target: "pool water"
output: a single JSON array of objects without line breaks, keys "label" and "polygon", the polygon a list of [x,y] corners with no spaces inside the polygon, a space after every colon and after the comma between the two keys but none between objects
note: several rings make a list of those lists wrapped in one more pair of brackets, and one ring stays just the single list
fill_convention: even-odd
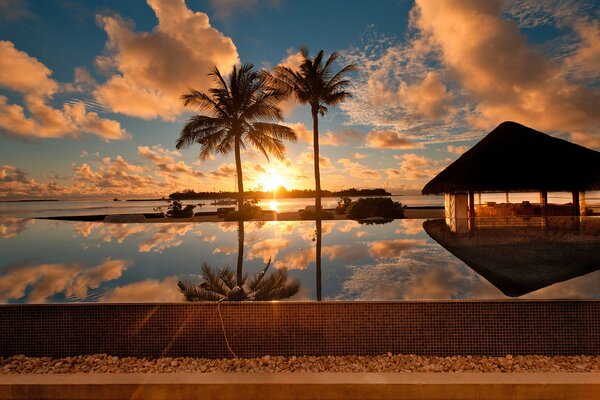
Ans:
[{"label": "pool water", "polygon": [[[599,218],[588,218],[584,229],[579,228],[576,234],[558,235],[556,230],[545,227],[519,228],[519,234],[532,244],[527,252],[514,252],[522,260],[557,246],[531,239],[533,234],[547,235],[553,243],[584,241],[583,251],[589,252],[589,257],[579,257],[574,262],[586,265],[564,265],[556,279],[540,279],[540,285],[531,285],[542,269],[528,269],[528,263],[520,263],[520,272],[504,268],[502,263],[511,264],[510,259],[503,259],[488,267],[482,266],[479,261],[486,258],[485,237],[496,237],[490,248],[500,241],[490,228],[479,231],[471,244],[468,234],[449,244],[450,233],[439,229],[429,235],[423,228],[424,220],[408,219],[373,225],[364,225],[354,221],[323,221],[320,227],[313,221],[243,223],[242,272],[252,278],[270,262],[266,275],[285,268],[289,282],[297,282],[299,289],[289,300],[302,301],[324,300],[333,301],[476,299],[535,298],[600,298],[600,278],[598,258],[593,249],[600,249]],[[114,224],[9,218],[0,220],[0,303],[130,302],[165,302],[186,301],[177,284],[182,281],[200,284],[202,263],[207,263],[212,271],[227,266],[237,273],[240,236],[238,222],[208,223],[172,223]],[[469,266],[451,252],[457,247],[478,247],[477,264],[458,250],[457,255],[474,266]],[[513,290],[512,285],[522,285],[524,278],[529,286]],[[315,261],[320,247],[320,263]],[[536,264],[545,262],[543,256]],[[512,236],[508,230],[503,235]]]}]

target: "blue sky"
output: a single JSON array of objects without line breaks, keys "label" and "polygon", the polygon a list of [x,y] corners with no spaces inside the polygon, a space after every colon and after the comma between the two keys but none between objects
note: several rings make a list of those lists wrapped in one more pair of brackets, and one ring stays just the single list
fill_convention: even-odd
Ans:
[{"label": "blue sky", "polygon": [[[341,52],[339,66],[354,62],[360,70],[352,76],[354,99],[329,112],[321,121],[322,187],[387,187],[395,193],[417,192],[432,177],[502,121],[513,120],[588,147],[600,149],[600,5],[591,1],[517,0],[495,1],[287,1],[283,0],[139,1],[38,1],[0,0],[0,197],[131,197],[163,195],[188,188],[233,190],[232,157],[198,162],[198,147],[177,152],[173,146],[183,123],[191,114],[183,109],[177,97],[189,87],[206,90],[210,84],[206,77],[206,66],[214,63],[226,72],[236,62],[252,62],[259,68],[270,68],[281,63],[296,66],[298,45],[307,45],[312,51]],[[306,106],[285,102],[285,122],[297,130],[301,140],[288,146],[287,162],[267,164],[263,157],[252,151],[243,154],[246,187],[253,188],[278,180],[288,187],[313,187],[310,141],[311,120]]]}]

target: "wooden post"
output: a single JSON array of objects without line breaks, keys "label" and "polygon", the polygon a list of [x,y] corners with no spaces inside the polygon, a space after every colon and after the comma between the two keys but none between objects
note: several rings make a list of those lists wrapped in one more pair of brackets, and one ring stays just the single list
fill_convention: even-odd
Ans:
[{"label": "wooden post", "polygon": [[547,191],[543,191],[541,192],[540,193],[540,203],[542,207],[542,216],[547,216],[548,195],[548,193]]},{"label": "wooden post", "polygon": [[578,191],[574,191],[572,192],[573,214],[575,216],[580,216],[579,197],[579,193]]},{"label": "wooden post", "polygon": [[586,208],[587,208],[585,196],[585,191],[580,191],[579,194],[579,203],[580,215],[586,215]]},{"label": "wooden post", "polygon": [[508,190],[505,194],[505,201],[508,205],[509,201],[509,194]]},{"label": "wooden post", "polygon": [[475,208],[474,193],[473,191],[469,191],[469,219],[473,220],[475,217]]}]

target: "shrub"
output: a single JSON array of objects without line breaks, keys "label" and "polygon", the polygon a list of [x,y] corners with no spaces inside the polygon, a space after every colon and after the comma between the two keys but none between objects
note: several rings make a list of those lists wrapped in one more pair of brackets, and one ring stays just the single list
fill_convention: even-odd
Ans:
[{"label": "shrub", "polygon": [[256,219],[262,217],[262,208],[257,205],[258,201],[256,200],[252,200],[248,201],[245,201],[241,213],[238,211],[231,211],[224,215],[225,221],[241,221]]},{"label": "shrub", "polygon": [[180,200],[169,200],[168,209],[166,213],[162,211],[162,207],[153,208],[155,212],[156,211],[159,216],[167,218],[190,218],[194,216],[193,210],[197,206],[193,205],[189,205],[189,204],[184,207]]},{"label": "shrub", "polygon": [[316,210],[312,209],[305,209],[300,213],[301,220],[317,220],[317,216],[320,216],[319,220],[331,220],[335,219],[333,213],[328,211],[323,211],[323,209],[319,215]]},{"label": "shrub", "polygon": [[362,198],[350,205],[347,210],[348,217],[351,219],[361,219],[379,217],[387,219],[402,218],[404,217],[403,207],[401,203],[392,201],[390,198],[375,197],[373,198]]},{"label": "shrub", "polygon": [[347,212],[347,208],[352,204],[352,200],[348,197],[341,197],[335,210],[336,215],[337,214],[344,214]]}]

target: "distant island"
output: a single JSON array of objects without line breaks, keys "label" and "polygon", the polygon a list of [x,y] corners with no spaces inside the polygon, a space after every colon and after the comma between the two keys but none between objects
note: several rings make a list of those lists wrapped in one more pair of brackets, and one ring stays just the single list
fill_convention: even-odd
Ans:
[{"label": "distant island", "polygon": [[[288,190],[282,187],[274,191],[246,191],[244,194],[245,198],[256,199],[287,198],[313,198],[316,194],[316,190],[300,190],[298,189]],[[237,198],[238,192],[223,191],[217,192],[197,192],[193,190],[183,190],[185,191],[171,193],[168,199],[177,200],[212,199]],[[382,188],[368,189],[358,189],[353,188],[337,191],[321,190],[321,197],[346,197],[391,196],[391,193]]]}]

